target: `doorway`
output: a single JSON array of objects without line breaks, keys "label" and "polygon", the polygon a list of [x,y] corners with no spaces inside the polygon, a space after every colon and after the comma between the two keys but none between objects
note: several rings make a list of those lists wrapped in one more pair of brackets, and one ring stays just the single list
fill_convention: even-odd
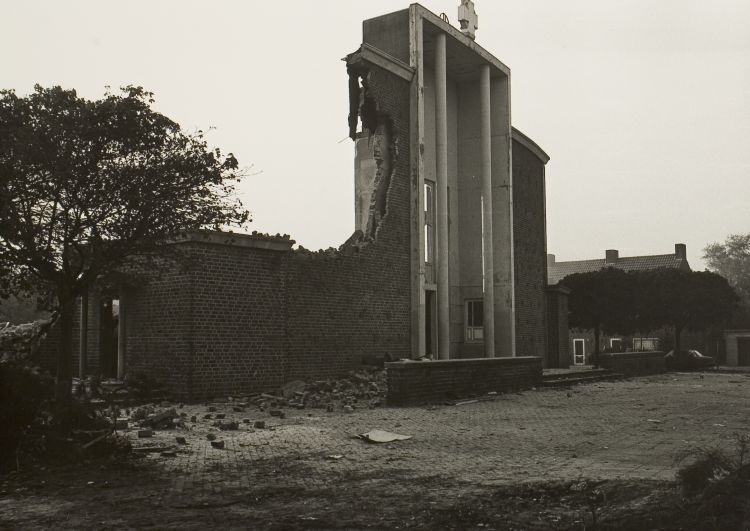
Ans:
[{"label": "doorway", "polygon": [[585,365],[585,339],[574,339],[573,342],[574,361],[574,365]]},{"label": "doorway", "polygon": [[750,337],[738,337],[737,340],[738,366],[750,366]]},{"label": "doorway", "polygon": [[114,298],[105,296],[100,302],[100,326],[99,335],[100,339],[99,352],[99,359],[101,374],[103,378],[115,378],[117,375],[118,351],[118,331],[119,309],[119,300]]}]

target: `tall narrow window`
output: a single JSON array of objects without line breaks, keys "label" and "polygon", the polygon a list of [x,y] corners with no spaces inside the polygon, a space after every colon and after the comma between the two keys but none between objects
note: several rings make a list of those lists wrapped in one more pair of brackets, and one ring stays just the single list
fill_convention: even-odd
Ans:
[{"label": "tall narrow window", "polygon": [[474,342],[483,341],[483,300],[468,300],[466,303],[466,342]]}]

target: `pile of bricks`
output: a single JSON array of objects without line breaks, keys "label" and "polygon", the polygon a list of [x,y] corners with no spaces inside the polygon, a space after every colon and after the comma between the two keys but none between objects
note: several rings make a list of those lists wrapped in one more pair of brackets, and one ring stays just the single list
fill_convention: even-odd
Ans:
[{"label": "pile of bricks", "polygon": [[386,390],[386,383],[385,370],[362,370],[349,372],[345,378],[305,382],[297,381],[288,383],[272,395],[264,394],[257,397],[253,400],[257,406],[261,408],[285,406],[301,409],[310,408],[324,408],[330,411],[339,408],[350,410],[354,408],[371,408],[380,406],[384,401]]},{"label": "pile of bricks", "polygon": [[28,359],[34,352],[43,338],[44,334],[49,327],[51,321],[47,320],[42,320],[14,326],[8,324],[0,330],[0,361],[4,362],[11,361],[22,361]]}]

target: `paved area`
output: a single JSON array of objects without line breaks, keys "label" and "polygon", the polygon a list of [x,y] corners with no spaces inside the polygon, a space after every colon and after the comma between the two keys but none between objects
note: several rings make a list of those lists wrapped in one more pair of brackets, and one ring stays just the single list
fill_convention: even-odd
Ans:
[{"label": "paved area", "polygon": [[[676,470],[675,455],[688,447],[730,446],[735,433],[750,433],[750,374],[678,373],[643,378],[593,384],[564,389],[547,389],[495,396],[466,405],[413,408],[383,408],[327,413],[317,410],[285,410],[287,418],[279,419],[250,407],[244,412],[233,412],[231,403],[211,403],[219,412],[241,423],[238,431],[220,431],[201,417],[208,412],[208,404],[185,406],[181,411],[200,420],[188,430],[161,430],[151,439],[137,439],[135,431],[128,432],[134,446],[175,444],[175,436],[186,436],[188,445],[180,445],[175,458],[153,453],[146,457],[171,480],[163,500],[173,506],[191,504],[261,484],[287,488],[324,486],[351,475],[372,477],[451,478],[458,484],[491,485],[523,481],[587,478],[671,480]],[[376,428],[413,436],[411,440],[375,445],[352,437]],[[225,442],[225,449],[213,449],[206,436],[211,433]],[[252,429],[254,420],[265,420],[267,429]]]}]

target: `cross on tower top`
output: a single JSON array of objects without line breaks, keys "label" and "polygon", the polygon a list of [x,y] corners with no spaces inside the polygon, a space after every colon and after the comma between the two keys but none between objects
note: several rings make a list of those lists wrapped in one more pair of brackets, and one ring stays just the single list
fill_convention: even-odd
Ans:
[{"label": "cross on tower top", "polygon": [[475,39],[475,33],[478,28],[478,18],[474,6],[474,2],[471,0],[461,0],[461,4],[458,8],[458,18],[461,31],[471,39]]}]

